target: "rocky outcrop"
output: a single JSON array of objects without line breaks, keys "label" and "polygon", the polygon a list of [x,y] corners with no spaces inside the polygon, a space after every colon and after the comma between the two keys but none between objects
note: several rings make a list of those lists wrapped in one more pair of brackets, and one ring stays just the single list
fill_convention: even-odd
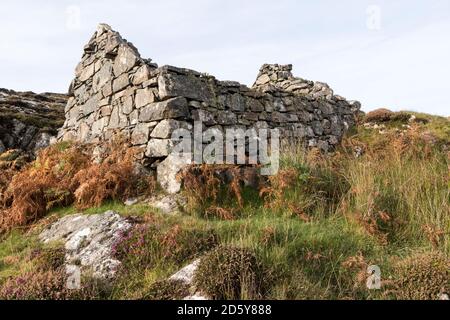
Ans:
[{"label": "rocky outcrop", "polygon": [[102,280],[109,280],[113,278],[120,263],[117,259],[113,258],[112,253],[113,245],[119,238],[122,233],[127,231],[132,225],[114,211],[108,211],[102,214],[90,215],[75,214],[67,216],[62,218],[50,226],[40,234],[39,238],[43,243],[56,242],[63,242],[66,250],[65,261],[67,275],[72,277],[77,270]]},{"label": "rocky outcrop", "polygon": [[82,60],[76,68],[75,77],[69,89],[70,97],[65,109],[66,120],[58,138],[65,140],[73,139],[85,142],[99,142],[110,139],[112,135],[119,132],[128,137],[134,145],[141,148],[141,161],[157,169],[158,180],[168,192],[177,192],[180,186],[173,177],[185,164],[185,160],[168,156],[176,141],[171,139],[172,131],[181,128],[193,131],[195,121],[202,121],[204,131],[211,129],[223,132],[228,129],[246,129],[279,128],[282,137],[300,140],[313,147],[328,151],[338,144],[343,134],[355,121],[355,114],[360,108],[359,102],[350,102],[337,95],[324,83],[308,81],[292,76],[292,65],[263,65],[254,86],[250,88],[235,81],[220,81],[212,76],[187,69],[170,66],[159,67],[148,59],[141,58],[136,48],[105,24],[101,24],[84,49]]},{"label": "rocky outcrop", "polygon": [[64,108],[67,102],[68,96],[62,94],[48,93],[37,94],[30,92],[17,92],[10,90],[0,88],[0,153],[10,149],[17,149],[34,152],[39,149],[48,146],[52,137],[56,136],[58,130],[62,125],[64,121]]}]

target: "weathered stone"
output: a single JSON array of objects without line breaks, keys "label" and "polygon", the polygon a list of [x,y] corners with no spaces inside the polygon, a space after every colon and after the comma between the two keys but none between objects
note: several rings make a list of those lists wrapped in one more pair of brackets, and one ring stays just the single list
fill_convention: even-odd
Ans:
[{"label": "weathered stone", "polygon": [[172,194],[180,191],[181,186],[181,182],[176,177],[180,170],[190,164],[191,164],[191,155],[187,155],[181,156],[177,153],[175,154],[171,154],[163,161],[158,165],[157,170],[157,179],[160,184],[167,192]]},{"label": "weathered stone", "polygon": [[102,117],[111,115],[112,111],[112,106],[110,105],[104,105],[106,106],[102,106],[99,110],[98,113],[99,117]]},{"label": "weathered stone", "polygon": [[258,77],[255,83],[255,85],[262,85],[266,84],[271,81],[270,77],[266,74],[262,74],[262,75]]},{"label": "weathered stone", "polygon": [[273,108],[274,111],[285,112],[286,112],[286,108],[282,100],[283,99],[276,98],[278,99],[274,99],[273,104],[274,107]]},{"label": "weathered stone", "polygon": [[320,122],[318,121],[313,121],[312,124],[312,129],[313,129],[315,134],[319,136],[321,136],[323,133],[323,128]]},{"label": "weathered stone", "polygon": [[113,129],[122,127],[121,126],[121,122],[125,122],[123,120],[123,116],[120,114],[118,106],[117,106],[113,108],[110,118],[108,126],[108,128]]},{"label": "weathered stone", "polygon": [[77,102],[75,98],[74,97],[70,97],[67,102],[65,107],[64,110],[65,113],[69,112],[76,104]]},{"label": "weathered stone", "polygon": [[140,110],[136,109],[132,111],[129,116],[129,120],[131,125],[135,125],[138,124],[139,120],[139,111]]},{"label": "weathered stone", "polygon": [[98,106],[99,98],[96,94],[95,96],[91,97],[81,108],[83,115],[86,116],[92,113],[97,110]]},{"label": "weathered stone", "polygon": [[163,73],[158,77],[159,95],[160,99],[164,100],[165,99],[180,96],[200,101],[210,101],[213,97],[213,93],[211,89],[206,80],[199,77],[187,75],[182,75],[167,73]]},{"label": "weathered stone", "polygon": [[136,52],[133,51],[133,49],[126,45],[120,45],[118,51],[118,53],[115,59],[113,67],[114,73],[117,78],[119,76],[126,72],[130,71],[136,64],[138,60],[138,56],[137,56]]},{"label": "weathered stone", "polygon": [[136,108],[140,108],[146,105],[155,101],[155,97],[152,89],[148,88],[144,88],[146,89],[141,89],[136,91],[135,104]]},{"label": "weathered stone", "polygon": [[179,121],[171,119],[167,119],[160,121],[156,127],[154,129],[151,134],[151,137],[154,138],[166,139],[170,138],[173,132],[178,129],[185,129],[190,130],[193,126],[188,123],[183,121]]},{"label": "weathered stone", "polygon": [[105,127],[106,128],[108,126],[109,120],[109,116],[105,116],[96,121],[92,124],[91,133],[93,136],[97,136],[101,135]]},{"label": "weathered stone", "polygon": [[116,56],[117,56],[117,51],[118,47],[122,41],[118,35],[112,34],[108,37],[107,43],[106,41],[104,56],[107,58],[112,58]]},{"label": "weathered stone", "polygon": [[127,115],[128,115],[133,111],[134,103],[134,99],[132,95],[129,95],[124,98],[124,99],[122,107],[122,112]]},{"label": "weathered stone", "polygon": [[134,145],[140,145],[145,144],[148,142],[150,133],[152,130],[156,125],[156,123],[140,123],[138,124],[137,124],[132,133],[131,138],[131,143]]},{"label": "weathered stone", "polygon": [[271,121],[278,123],[289,122],[289,118],[286,114],[278,112],[273,112],[271,116]]},{"label": "weathered stone", "polygon": [[116,93],[127,87],[130,84],[128,74],[123,74],[114,80],[113,81],[113,92]]},{"label": "weathered stone", "polygon": [[97,92],[101,90],[104,85],[112,78],[112,65],[110,61],[105,61],[104,63],[98,72],[94,75],[93,80],[92,89],[93,87],[93,92]]},{"label": "weathered stone", "polygon": [[236,114],[230,111],[218,111],[217,113],[216,120],[218,124],[223,125],[233,125],[237,123],[237,118]]},{"label": "weathered stone", "polygon": [[233,111],[240,112],[244,112],[245,110],[245,99],[241,94],[237,94],[237,93],[228,97],[227,102],[227,106]]},{"label": "weathered stone", "polygon": [[143,83],[142,85],[144,88],[149,87],[157,87],[158,85],[158,77],[154,76],[152,77],[154,78],[151,78]]},{"label": "weathered stone", "polygon": [[208,126],[217,124],[216,123],[213,113],[210,112],[202,109],[192,110],[192,117],[194,121],[200,121],[206,125]]},{"label": "weathered stone", "polygon": [[102,94],[104,97],[108,97],[112,95],[113,92],[112,87],[112,81],[107,81],[102,88]]},{"label": "weathered stone", "polygon": [[250,110],[250,111],[255,112],[263,112],[264,110],[264,106],[259,100],[252,98],[247,98],[247,105]]},{"label": "weathered stone", "polygon": [[165,214],[176,214],[180,212],[179,208],[185,205],[187,202],[186,198],[179,194],[172,194],[170,195],[157,195],[150,198],[145,201],[148,205],[159,210],[161,212]]},{"label": "weathered stone", "polygon": [[93,76],[94,74],[95,69],[94,68],[94,64],[91,64],[83,69],[79,77],[79,81],[83,82],[87,80]]},{"label": "weathered stone", "polygon": [[140,67],[139,68],[133,76],[133,80],[132,81],[133,85],[139,85],[143,83],[148,80],[149,80],[150,76],[150,71],[151,71],[148,65],[145,64]]},{"label": "weathered stone", "polygon": [[172,150],[175,144],[173,140],[169,139],[152,139],[148,142],[145,154],[145,155],[150,158],[155,158],[168,156]]},{"label": "weathered stone", "polygon": [[108,211],[103,214],[85,215],[77,214],[64,217],[45,229],[39,236],[40,240],[45,243],[58,242],[63,242],[66,251],[65,258],[66,269],[70,275],[71,270],[81,269],[82,274],[89,275],[104,280],[109,280],[115,277],[117,269],[121,262],[113,258],[112,251],[114,243],[118,240],[121,234],[129,229],[132,225],[114,211]]},{"label": "weathered stone", "polygon": [[172,99],[161,102],[151,104],[144,107],[140,110],[139,120],[143,122],[153,121],[165,119],[186,118],[189,114],[189,110],[187,104],[187,100],[182,97],[178,97]]}]

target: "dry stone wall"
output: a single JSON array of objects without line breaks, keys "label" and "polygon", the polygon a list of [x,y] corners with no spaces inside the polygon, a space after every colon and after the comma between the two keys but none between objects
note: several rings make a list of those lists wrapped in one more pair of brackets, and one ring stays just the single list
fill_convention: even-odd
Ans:
[{"label": "dry stone wall", "polygon": [[[110,139],[113,134],[120,132],[130,138],[133,145],[142,147],[141,161],[159,168],[181,167],[182,164],[169,163],[167,157],[174,143],[170,138],[173,131],[179,128],[192,129],[194,121],[202,121],[205,130],[212,127],[222,131],[228,128],[279,128],[282,137],[300,139],[310,146],[316,146],[327,152],[338,144],[344,132],[354,124],[355,115],[360,108],[359,102],[350,102],[334,94],[331,88],[323,83],[309,81],[292,76],[292,65],[262,65],[255,84],[250,88],[235,81],[220,81],[212,76],[187,69],[170,66],[159,67],[148,59],[141,58],[136,48],[105,24],[101,24],[84,49],[82,60],[76,68],[75,77],[69,88],[70,97],[65,109],[66,121],[59,133],[59,138],[65,140],[73,139],[85,142],[99,142]],[[166,186],[169,190],[176,191],[177,186]],[[164,170],[161,174],[161,179],[168,173]]]}]

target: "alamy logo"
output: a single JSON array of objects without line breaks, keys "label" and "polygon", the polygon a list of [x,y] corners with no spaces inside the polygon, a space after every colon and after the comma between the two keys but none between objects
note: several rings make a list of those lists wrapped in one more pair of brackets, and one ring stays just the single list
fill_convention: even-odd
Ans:
[{"label": "alamy logo", "polygon": [[277,173],[279,168],[279,162],[280,134],[278,129],[267,129],[263,128],[259,129],[252,128],[245,130],[241,128],[228,128],[223,131],[214,127],[203,131],[203,126],[201,121],[195,121],[193,130],[181,128],[174,131],[172,135],[171,139],[177,143],[172,150],[171,156],[177,156],[184,160],[183,162],[189,164],[223,164],[240,165],[244,164],[257,165],[261,165],[261,175],[273,175]]},{"label": "alamy logo", "polygon": [[371,290],[377,290],[381,289],[381,270],[379,266],[375,265],[372,265],[368,267],[367,272],[369,276],[366,283],[368,289]]},{"label": "alamy logo", "polygon": [[75,265],[67,265],[66,268],[67,279],[66,284],[66,288],[70,290],[77,290],[81,288],[81,272],[80,267],[79,267]]},{"label": "alamy logo", "polygon": [[381,15],[382,17],[381,11],[381,7],[377,5],[370,5],[366,10],[367,16],[366,25],[369,30],[372,30],[376,31],[381,30],[381,19],[382,21]]},{"label": "alamy logo", "polygon": [[66,28],[69,30],[79,30],[81,27],[81,11],[80,7],[75,5],[72,5],[67,7],[65,11],[66,15]]}]

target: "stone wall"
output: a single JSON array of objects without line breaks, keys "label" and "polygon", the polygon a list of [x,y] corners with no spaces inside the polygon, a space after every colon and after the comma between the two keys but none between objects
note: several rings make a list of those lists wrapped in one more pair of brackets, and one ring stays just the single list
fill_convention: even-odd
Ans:
[{"label": "stone wall", "polygon": [[263,65],[255,83],[251,88],[234,81],[220,81],[212,76],[191,70],[169,66],[159,67],[148,59],[141,58],[136,48],[105,24],[101,24],[85,48],[82,60],[76,68],[75,77],[69,88],[70,97],[65,109],[66,121],[59,133],[59,139],[73,139],[85,142],[98,142],[109,139],[114,133],[121,132],[130,138],[133,145],[141,146],[143,151],[141,157],[144,162],[158,168],[163,165],[173,143],[170,139],[172,131],[178,128],[192,129],[193,121],[201,120],[206,129],[214,127],[221,131],[230,128],[279,128],[282,136],[301,139],[309,146],[316,146],[327,152],[338,144],[345,130],[354,123],[355,114],[360,108],[359,102],[350,102],[334,94],[330,87],[323,83],[304,80],[292,76],[292,65]]}]

